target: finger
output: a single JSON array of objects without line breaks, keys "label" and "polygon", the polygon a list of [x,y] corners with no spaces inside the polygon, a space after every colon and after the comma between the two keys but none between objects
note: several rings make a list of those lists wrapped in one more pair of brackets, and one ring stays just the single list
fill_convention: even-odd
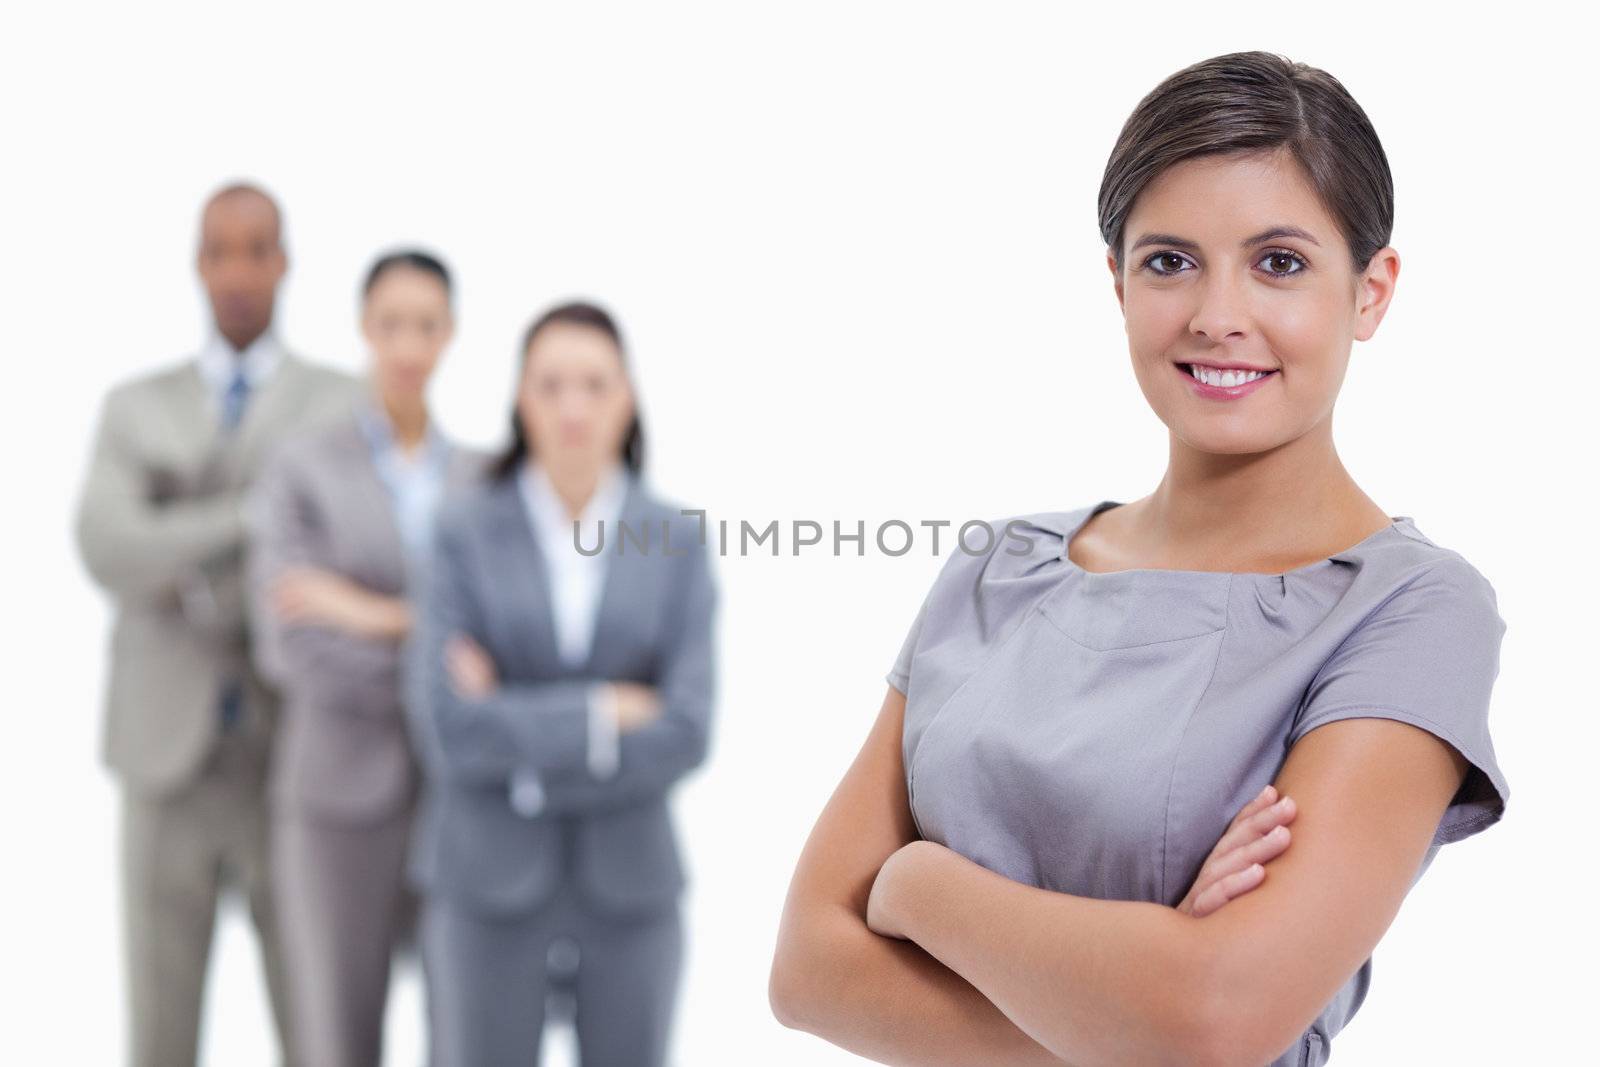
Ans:
[{"label": "finger", "polygon": [[1297,810],[1291,797],[1284,796],[1274,803],[1248,817],[1242,822],[1226,831],[1214,848],[1214,853],[1240,847],[1270,831],[1274,826],[1292,821]]},{"label": "finger", "polygon": [[1232,898],[1255,887],[1265,874],[1262,866],[1253,864],[1213,883],[1205,888],[1195,899],[1194,912],[1197,917],[1203,917],[1219,908]]},{"label": "finger", "polygon": [[1230,828],[1240,823],[1251,815],[1274,802],[1277,797],[1276,788],[1269,784],[1242,808],[1230,823]]},{"label": "finger", "polygon": [[1280,825],[1239,851],[1253,861],[1264,863],[1276,857],[1286,850],[1292,840],[1292,835],[1288,826]]},{"label": "finger", "polygon": [[1277,825],[1292,822],[1297,812],[1296,803],[1292,797],[1284,796],[1271,806],[1253,815],[1246,821],[1246,825],[1255,831],[1257,836],[1264,834]]}]

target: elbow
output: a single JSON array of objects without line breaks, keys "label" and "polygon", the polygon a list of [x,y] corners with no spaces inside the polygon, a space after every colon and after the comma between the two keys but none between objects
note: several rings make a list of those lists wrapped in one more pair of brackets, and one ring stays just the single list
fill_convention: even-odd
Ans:
[{"label": "elbow", "polygon": [[803,948],[792,944],[795,936],[791,934],[780,942],[774,954],[768,980],[768,1003],[773,1016],[785,1028],[813,1033],[821,1033],[819,1002],[813,992],[819,985],[811,979],[810,968],[805,964]]},{"label": "elbow", "polygon": [[1195,1010],[1186,1020],[1174,1048],[1173,1064],[1191,1064],[1197,1067],[1258,1067],[1281,1056],[1303,1029],[1303,1020],[1291,1019],[1289,1010],[1279,1004],[1272,982],[1252,983],[1249,989],[1214,980],[1209,985],[1193,987],[1205,990],[1194,997]]}]

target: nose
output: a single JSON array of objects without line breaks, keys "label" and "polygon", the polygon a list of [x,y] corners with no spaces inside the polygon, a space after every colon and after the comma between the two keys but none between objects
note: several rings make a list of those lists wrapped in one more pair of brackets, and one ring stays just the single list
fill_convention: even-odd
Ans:
[{"label": "nose", "polygon": [[1189,325],[1191,330],[1215,343],[1221,343],[1228,339],[1244,336],[1248,317],[1244,287],[1241,281],[1227,271],[1210,273],[1198,290],[1198,302]]}]

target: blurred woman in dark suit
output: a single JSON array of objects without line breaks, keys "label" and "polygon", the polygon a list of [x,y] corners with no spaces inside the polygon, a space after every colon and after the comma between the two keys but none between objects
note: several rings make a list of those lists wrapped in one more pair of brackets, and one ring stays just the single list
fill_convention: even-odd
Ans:
[{"label": "blurred woman in dark suit", "polygon": [[410,250],[384,256],[371,265],[363,288],[362,330],[371,351],[366,393],[342,419],[282,446],[258,484],[250,565],[257,659],[284,694],[284,719],[277,732],[271,779],[273,867],[291,1001],[290,1024],[295,1061],[310,1067],[375,1067],[379,1063],[392,948],[406,935],[415,911],[404,869],[419,779],[401,706],[402,648],[412,625],[407,595],[428,552],[434,514],[443,496],[481,474],[486,457],[452,445],[436,426],[426,406],[426,387],[453,333],[450,275],[437,257]]},{"label": "blurred woman in dark suit", "polygon": [[555,307],[533,322],[524,339],[511,445],[487,479],[441,516],[411,659],[415,734],[426,749],[426,790],[412,867],[424,897],[421,926],[438,1067],[537,1062],[547,994],[555,983],[571,988],[583,1067],[650,1067],[665,1061],[684,950],[679,898],[687,882],[668,802],[671,788],[708,753],[714,689],[713,618],[717,595],[699,521],[657,495],[642,481],[643,437],[619,331],[603,309],[579,302]]}]

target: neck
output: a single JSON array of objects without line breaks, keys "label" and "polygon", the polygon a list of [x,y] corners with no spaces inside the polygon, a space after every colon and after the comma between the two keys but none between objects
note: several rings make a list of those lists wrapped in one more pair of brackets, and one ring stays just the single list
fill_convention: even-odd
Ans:
[{"label": "neck", "polygon": [[592,465],[555,466],[545,463],[544,469],[551,482],[569,517],[575,520],[579,518],[599,487],[601,475],[606,468]]},{"label": "neck", "polygon": [[404,451],[409,453],[422,444],[426,436],[429,419],[425,401],[421,396],[400,398],[380,397],[379,402],[390,423],[396,441]]},{"label": "neck", "polygon": [[231,333],[218,326],[218,333],[223,339],[234,351],[235,356],[242,355],[247,348],[269,331],[270,326],[264,327],[248,332],[235,332]]},{"label": "neck", "polygon": [[1331,543],[1333,552],[1364,537],[1390,521],[1385,512],[1360,489],[1343,466],[1332,441],[1330,419],[1297,439],[1265,452],[1233,455],[1200,452],[1174,437],[1170,441],[1168,469],[1157,487],[1128,518],[1143,528],[1144,549],[1155,557],[1182,556],[1222,560],[1268,558]]}]

